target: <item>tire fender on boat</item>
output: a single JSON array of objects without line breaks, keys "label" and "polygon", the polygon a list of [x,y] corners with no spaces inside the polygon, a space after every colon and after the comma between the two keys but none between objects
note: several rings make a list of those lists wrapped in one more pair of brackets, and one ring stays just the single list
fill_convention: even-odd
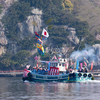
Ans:
[{"label": "tire fender on boat", "polygon": [[84,75],[83,73],[83,77],[87,77],[87,76],[86,72]]},{"label": "tire fender on boat", "polygon": [[82,75],[82,73],[78,73],[78,76],[81,77]]},{"label": "tire fender on boat", "polygon": [[93,76],[90,74],[88,74],[89,79],[91,77]]},{"label": "tire fender on boat", "polygon": [[69,73],[69,79],[71,77],[75,77],[77,75],[75,73],[71,73],[70,75]]},{"label": "tire fender on boat", "polygon": [[28,76],[28,80],[31,81],[32,77],[32,75],[29,71]]}]

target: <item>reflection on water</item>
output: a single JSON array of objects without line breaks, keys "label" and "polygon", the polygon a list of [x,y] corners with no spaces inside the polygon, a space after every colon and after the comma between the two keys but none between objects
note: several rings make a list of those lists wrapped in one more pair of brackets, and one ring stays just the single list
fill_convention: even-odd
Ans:
[{"label": "reflection on water", "polygon": [[99,96],[100,91],[99,86],[100,88],[100,82],[98,77],[97,80],[87,82],[77,83],[62,83],[54,82],[46,83],[48,82],[43,83],[27,82],[22,82],[21,78],[12,77],[10,78],[0,78],[0,100],[74,100],[72,99],[77,100],[100,100],[100,94]]}]

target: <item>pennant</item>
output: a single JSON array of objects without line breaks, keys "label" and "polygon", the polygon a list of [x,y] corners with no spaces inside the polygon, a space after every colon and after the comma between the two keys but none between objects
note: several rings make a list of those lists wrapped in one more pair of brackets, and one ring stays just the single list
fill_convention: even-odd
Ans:
[{"label": "pennant", "polygon": [[87,63],[84,61],[85,66],[87,66]]},{"label": "pennant", "polygon": [[44,56],[44,51],[40,50],[42,49],[37,48],[38,52],[43,56]]},{"label": "pennant", "polygon": [[37,48],[42,48],[43,46],[37,43]]},{"label": "pennant", "polygon": [[39,35],[35,30],[35,35],[39,37]]},{"label": "pennant", "polygon": [[43,45],[43,44],[42,40],[38,38],[37,41],[39,44]]},{"label": "pennant", "polygon": [[79,64],[79,60],[77,60],[76,66],[76,70],[78,70]]},{"label": "pennant", "polygon": [[47,38],[49,37],[49,35],[47,31],[43,28],[42,35]]},{"label": "pennant", "polygon": [[37,43],[37,48],[41,50],[43,53],[44,51],[44,50],[43,46]]},{"label": "pennant", "polygon": [[35,37],[36,39],[41,37],[39,35],[36,31],[35,33]]},{"label": "pennant", "polygon": [[91,71],[93,68],[93,61],[91,64]]},{"label": "pennant", "polygon": [[38,60],[38,57],[36,56],[33,58],[36,60]]},{"label": "pennant", "polygon": [[81,71],[82,69],[83,63],[80,63]]},{"label": "pennant", "polygon": [[43,35],[42,40],[46,40],[48,38],[44,36]]}]

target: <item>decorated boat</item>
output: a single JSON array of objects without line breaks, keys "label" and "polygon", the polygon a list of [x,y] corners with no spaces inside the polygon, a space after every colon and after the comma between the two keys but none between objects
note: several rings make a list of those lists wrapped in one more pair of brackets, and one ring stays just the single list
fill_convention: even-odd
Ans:
[{"label": "decorated boat", "polygon": [[75,70],[68,65],[68,61],[69,62],[67,59],[63,59],[61,58],[59,59],[57,60],[59,61],[40,61],[40,64],[43,65],[43,64],[46,65],[42,67],[42,66],[39,67],[39,62],[38,64],[37,62],[38,66],[34,67],[33,70],[24,70],[24,74],[25,74],[23,78],[23,81],[28,80],[28,81],[39,82],[53,82],[51,81],[60,82],[80,82],[84,81],[93,80],[93,74],[92,74],[88,72],[82,71],[83,72],[76,70]]},{"label": "decorated boat", "polygon": [[[38,61],[36,67],[32,67],[34,68],[30,70],[29,67],[31,66],[27,65],[26,67],[28,68],[24,69],[23,77],[23,81],[28,80],[28,81],[41,82],[49,82],[53,81],[62,82],[78,82],[90,80],[93,80],[93,76],[92,74],[87,72],[86,67],[86,65],[83,69],[82,66],[83,66],[81,62],[80,66],[81,65],[79,68],[79,64],[78,60],[76,66],[74,66],[75,64],[75,60],[74,63],[71,59],[61,58],[62,57],[57,58],[55,55],[52,60],[48,61]],[[43,40],[46,40],[49,36],[48,32],[44,29],[43,30],[42,34],[43,36],[44,37],[39,36],[39,35],[36,31],[35,33],[35,37],[37,41],[37,50],[42,57],[44,55]],[[37,60],[37,57],[34,58]]]}]

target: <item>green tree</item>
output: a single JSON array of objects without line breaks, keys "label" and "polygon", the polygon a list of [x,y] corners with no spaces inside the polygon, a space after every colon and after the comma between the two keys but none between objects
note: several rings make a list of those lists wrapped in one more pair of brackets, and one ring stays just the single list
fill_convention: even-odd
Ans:
[{"label": "green tree", "polygon": [[3,6],[0,4],[0,14],[1,14]]},{"label": "green tree", "polygon": [[63,2],[62,1],[63,8],[70,11],[70,13],[73,9],[73,5],[70,0],[62,0]]},{"label": "green tree", "polygon": [[49,53],[45,53],[44,56],[41,56],[41,60],[44,60],[49,61],[50,59],[50,54]]},{"label": "green tree", "polygon": [[80,39],[81,41],[81,39],[86,37],[90,34],[89,31],[89,26],[88,22],[84,21],[83,22],[78,20],[74,21],[69,25],[72,27],[76,28],[76,34]]},{"label": "green tree", "polygon": [[36,41],[35,38],[25,37],[27,38],[25,38],[21,41],[18,42],[18,44],[21,48],[23,50],[31,50],[36,48],[35,45]]},{"label": "green tree", "polygon": [[69,35],[69,31],[67,31],[62,27],[54,27],[51,29],[49,29],[50,39],[54,40],[53,41],[53,44],[58,46],[61,47],[62,47],[63,42],[65,44],[69,43],[68,42],[67,36]]},{"label": "green tree", "polygon": [[12,57],[12,61],[13,60],[19,63],[20,65],[23,64],[23,63],[28,61],[28,57],[32,56],[31,55],[31,53],[30,52],[25,50],[20,50],[22,51],[19,51],[16,55]]}]

